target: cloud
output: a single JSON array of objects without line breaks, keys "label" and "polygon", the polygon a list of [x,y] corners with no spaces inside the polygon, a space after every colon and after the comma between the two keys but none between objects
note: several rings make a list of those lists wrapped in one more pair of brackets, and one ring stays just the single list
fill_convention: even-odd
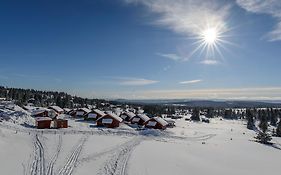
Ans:
[{"label": "cloud", "polygon": [[210,65],[215,65],[219,64],[219,62],[215,60],[211,60],[207,59],[208,60],[204,60],[200,62],[201,64]]},{"label": "cloud", "polygon": [[130,78],[120,77],[115,79],[118,81],[120,85],[133,86],[141,86],[153,84],[157,83],[160,81],[146,79],[142,78]]},{"label": "cloud", "polygon": [[270,41],[274,41],[281,40],[281,4],[280,0],[236,0],[236,2],[239,6],[248,11],[254,13],[263,14],[267,14],[272,16],[272,17],[276,18],[278,22],[273,30],[265,35],[266,38]]},{"label": "cloud", "polygon": [[233,88],[207,89],[185,90],[155,90],[139,92],[139,94],[135,94],[138,96],[149,99],[204,99],[223,99],[256,100],[281,100],[281,87],[255,87],[253,88]]},{"label": "cloud", "polygon": [[217,27],[222,30],[226,30],[226,25],[225,21],[229,14],[230,5],[226,4],[219,0],[166,0],[123,0],[130,4],[141,4],[145,6],[153,13],[157,14],[158,18],[153,22],[156,24],[170,29],[175,32],[188,36],[198,36],[202,31],[208,27]]},{"label": "cloud", "polygon": [[181,84],[193,84],[201,82],[203,80],[198,79],[197,80],[193,80],[178,82]]},{"label": "cloud", "polygon": [[173,53],[166,54],[160,53],[158,53],[156,54],[162,57],[167,58],[174,61],[184,61],[188,59],[186,58],[185,58]]}]

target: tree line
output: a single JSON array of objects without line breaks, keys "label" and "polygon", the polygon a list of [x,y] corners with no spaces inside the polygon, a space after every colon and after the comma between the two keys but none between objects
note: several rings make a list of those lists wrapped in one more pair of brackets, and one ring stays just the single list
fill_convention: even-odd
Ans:
[{"label": "tree line", "polygon": [[17,105],[21,106],[26,105],[30,102],[36,106],[48,107],[46,106],[56,105],[62,108],[87,107],[85,106],[89,105],[93,105],[100,106],[101,104],[106,102],[105,100],[97,99],[92,99],[84,98],[76,96],[73,96],[64,92],[50,91],[43,91],[31,89],[12,88],[1,86],[0,87],[0,98],[4,98],[8,100],[13,100],[15,101]]}]

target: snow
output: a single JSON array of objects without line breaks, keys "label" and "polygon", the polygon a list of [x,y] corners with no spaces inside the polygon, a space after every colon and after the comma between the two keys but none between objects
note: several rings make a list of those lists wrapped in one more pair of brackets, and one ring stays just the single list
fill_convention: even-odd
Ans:
[{"label": "snow", "polygon": [[53,120],[51,118],[47,117],[36,117],[35,120],[38,121],[48,121]]},{"label": "snow", "polygon": [[[104,117],[109,116],[114,119],[120,122],[124,121],[123,120],[122,118],[117,116],[117,115],[113,113],[108,113],[110,114],[107,114],[104,116],[98,119],[98,120],[102,120],[103,122],[104,118]],[[111,122],[110,121],[110,123],[111,123]]]},{"label": "snow", "polygon": [[101,116],[107,115],[104,113],[104,112],[98,109],[94,109],[93,111],[97,114]]},{"label": "snow", "polygon": [[137,117],[141,118],[144,122],[148,121],[150,118],[144,114],[139,114],[135,117]]},{"label": "snow", "polygon": [[152,118],[155,120],[163,126],[169,125],[168,124],[167,120],[166,122],[163,118],[157,117]]},{"label": "snow", "polygon": [[[245,121],[237,120],[227,120],[211,119],[210,123],[195,122],[185,121],[185,118],[176,120],[176,127],[165,130],[146,129],[139,131],[123,123],[116,129],[101,128],[95,127],[97,123],[77,119],[69,118],[69,128],[59,129],[38,130],[32,127],[34,120],[28,113],[24,113],[18,106],[9,104],[9,109],[4,106],[1,110],[10,119],[0,122],[0,170],[1,174],[24,174],[49,175],[53,174],[64,175],[79,175],[77,174],[90,175],[94,174],[103,175],[111,174],[120,175],[157,175],[155,174],[168,175],[172,174],[181,175],[191,174],[202,175],[208,174],[211,175],[230,175],[245,174],[250,175],[279,174],[281,151],[281,138],[273,138],[274,146],[263,145],[253,141],[253,137],[257,134],[253,131],[247,130],[245,125]],[[61,115],[65,118],[69,117],[66,115]]]},{"label": "snow", "polygon": [[83,112],[87,113],[91,112],[91,110],[87,108],[82,108],[79,110],[85,111]]},{"label": "snow", "polygon": [[56,112],[63,113],[65,111],[63,109],[58,106],[52,106],[48,107],[50,108],[56,111]]}]

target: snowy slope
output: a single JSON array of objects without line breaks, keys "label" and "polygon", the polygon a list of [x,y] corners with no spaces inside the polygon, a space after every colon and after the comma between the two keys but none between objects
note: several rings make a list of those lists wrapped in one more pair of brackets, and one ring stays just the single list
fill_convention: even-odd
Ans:
[{"label": "snowy slope", "polygon": [[[113,129],[101,128],[97,128],[94,122],[88,122],[69,119],[70,128],[57,130],[56,129],[44,130],[39,130],[22,124],[28,122],[31,117],[27,114],[17,116],[9,115],[16,120],[9,119],[0,123],[0,170],[1,174],[17,175],[19,174],[32,175],[90,175],[94,174],[105,175],[109,174],[122,175],[154,175],[158,174],[165,175],[175,174],[179,175],[190,174],[202,175],[209,174],[211,175],[236,174],[259,175],[264,174],[278,174],[281,154],[281,150],[270,146],[266,146],[252,141],[255,134],[253,131],[247,130],[243,121],[238,121],[213,119],[210,124],[185,121],[184,119],[176,120],[176,128],[169,128],[165,131],[155,130],[146,130],[138,131],[124,124],[119,128]],[[274,138],[275,146],[280,147],[281,138]]]}]

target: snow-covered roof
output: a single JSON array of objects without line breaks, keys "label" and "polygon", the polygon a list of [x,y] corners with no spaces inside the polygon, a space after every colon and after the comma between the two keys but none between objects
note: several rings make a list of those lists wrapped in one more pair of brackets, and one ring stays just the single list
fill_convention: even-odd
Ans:
[{"label": "snow-covered roof", "polygon": [[148,121],[150,119],[147,115],[143,114],[138,114],[137,117],[141,118],[144,122]]},{"label": "snow-covered roof", "polygon": [[23,107],[25,108],[23,109],[25,109],[31,112],[32,110],[36,109],[36,107],[28,105]]},{"label": "snow-covered roof", "polygon": [[48,108],[50,108],[56,111],[57,112],[64,112],[64,110],[58,106],[51,106]]},{"label": "snow-covered roof", "polygon": [[67,108],[63,108],[64,111],[67,112],[71,111],[71,109]]},{"label": "snow-covered roof", "polygon": [[163,126],[169,125],[168,124],[168,122],[163,119],[164,118],[158,117],[154,117],[153,119],[159,123]]},{"label": "snow-covered roof", "polygon": [[82,110],[87,113],[91,112],[91,110],[87,108],[81,108],[78,110]]},{"label": "snow-covered roof", "polygon": [[49,109],[43,108],[35,108],[37,109],[33,109],[31,112],[31,115],[35,115],[40,114],[46,111],[51,111]]},{"label": "snow-covered roof", "polygon": [[48,121],[53,120],[51,118],[47,117],[38,117],[34,119],[37,121]]},{"label": "snow-covered roof", "polygon": [[170,118],[165,118],[164,120],[168,123],[175,123],[175,120],[174,120]]},{"label": "snow-covered roof", "polygon": [[93,112],[97,113],[98,115],[102,116],[106,115],[104,112],[98,109],[94,109]]},{"label": "snow-covered roof", "polygon": [[110,116],[120,122],[124,121],[123,120],[122,118],[117,116],[116,114],[112,113],[108,114],[106,114],[106,115],[98,119],[97,121],[100,120],[102,120],[104,117],[109,115]]},{"label": "snow-covered roof", "polygon": [[126,112],[124,113],[123,114],[123,115],[127,115],[130,119],[134,117],[135,116],[137,116],[132,112]]}]

